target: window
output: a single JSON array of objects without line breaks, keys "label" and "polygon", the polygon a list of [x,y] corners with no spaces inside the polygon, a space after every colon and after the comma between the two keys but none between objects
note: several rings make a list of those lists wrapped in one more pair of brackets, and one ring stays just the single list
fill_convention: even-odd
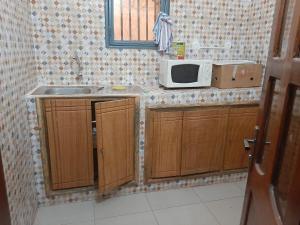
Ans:
[{"label": "window", "polygon": [[164,12],[169,13],[170,0],[106,0],[106,43],[107,47],[118,48],[150,48],[148,49],[155,48],[154,40],[154,36],[152,31],[157,17],[160,11]]}]

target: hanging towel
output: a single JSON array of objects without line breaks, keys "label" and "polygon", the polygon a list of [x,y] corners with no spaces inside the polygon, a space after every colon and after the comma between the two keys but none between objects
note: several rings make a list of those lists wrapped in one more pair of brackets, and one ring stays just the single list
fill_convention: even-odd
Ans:
[{"label": "hanging towel", "polygon": [[172,27],[173,22],[172,21],[170,17],[166,13],[160,12],[154,26],[153,30],[155,37],[154,43],[158,45],[158,51],[163,52],[169,53],[170,48],[173,40]]}]

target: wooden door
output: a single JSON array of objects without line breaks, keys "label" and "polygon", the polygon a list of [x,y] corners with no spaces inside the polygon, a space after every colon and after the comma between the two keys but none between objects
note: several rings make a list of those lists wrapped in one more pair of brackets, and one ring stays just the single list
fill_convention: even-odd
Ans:
[{"label": "wooden door", "polygon": [[119,186],[134,180],[134,168],[135,146],[135,98],[130,98],[128,99],[115,100],[103,102],[99,102],[95,104],[96,114],[97,142],[99,185],[99,191],[102,193],[108,192],[119,187]]},{"label": "wooden door", "polygon": [[[148,166],[150,166],[150,177],[153,178],[162,178],[167,177],[180,176],[181,164],[181,147],[182,125],[182,119],[183,111],[151,111],[148,119],[150,120],[149,129],[147,132],[147,151],[149,151],[149,154],[147,153]],[[149,170],[147,167],[146,170]]]},{"label": "wooden door", "polygon": [[182,154],[181,175],[185,175],[208,172],[217,171],[222,169],[223,154],[227,120],[228,109],[222,107],[212,108],[205,108],[206,107],[191,111],[185,111],[183,117],[182,150]]},{"label": "wooden door", "polygon": [[247,168],[249,164],[248,154],[244,151],[243,144],[243,140],[247,137],[251,137],[253,134],[253,130],[256,124],[258,110],[258,106],[234,106],[229,109],[229,113],[228,120],[226,141],[225,145],[224,162],[224,170],[229,170]]},{"label": "wooden door", "polygon": [[92,185],[94,184],[93,161],[93,153],[91,117],[91,106],[90,101],[82,99],[53,99],[49,100],[45,100],[46,118],[48,138],[49,155],[52,186],[53,190],[81,187]]},{"label": "wooden door", "polygon": [[2,161],[1,152],[0,153],[0,224],[3,225],[9,225],[11,224],[10,219],[10,215],[8,201],[7,196],[5,179],[4,174]]},{"label": "wooden door", "polygon": [[275,19],[272,33],[271,44],[267,66],[265,80],[258,121],[259,129],[255,146],[250,154],[252,158],[245,199],[241,225],[300,225],[300,60],[299,56],[300,36],[300,0],[278,0],[276,4]]}]

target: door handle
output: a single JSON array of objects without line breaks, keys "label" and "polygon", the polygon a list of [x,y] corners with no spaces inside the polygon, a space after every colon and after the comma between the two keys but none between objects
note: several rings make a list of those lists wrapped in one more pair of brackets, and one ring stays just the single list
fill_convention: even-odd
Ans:
[{"label": "door handle", "polygon": [[[254,133],[254,137],[256,138],[252,139],[244,139],[244,148],[246,152],[250,151],[251,148],[250,145],[251,144],[255,146],[257,138],[258,138],[259,131],[259,129],[260,131],[259,126],[255,126]],[[251,157],[250,154],[249,157]]]},{"label": "door handle", "polygon": [[[256,126],[255,129],[255,139],[244,139],[244,148],[246,152],[249,152],[251,149],[250,145],[254,145],[254,147],[255,147],[257,140],[260,128],[259,130],[259,126]],[[266,145],[270,145],[271,143],[270,141],[266,141],[265,144]],[[253,157],[252,153],[249,153],[249,158],[252,158]]]},{"label": "door handle", "polygon": [[[250,146],[251,144],[254,145],[256,144],[256,139],[244,139],[244,148],[246,152],[249,152],[251,148]],[[266,141],[265,144],[266,145],[270,145],[271,143],[270,141]],[[251,159],[253,155],[251,154],[253,153],[249,153],[249,158]]]},{"label": "door handle", "polygon": [[[244,139],[244,147],[245,151],[249,151],[251,147],[250,148],[250,144],[254,144],[255,146],[256,142],[256,139]],[[270,141],[266,141],[265,144],[265,145],[269,145],[272,143]]]},{"label": "door handle", "polygon": [[250,144],[255,144],[256,143],[256,139],[244,139],[244,148],[246,152],[247,150],[247,152],[251,149]]}]

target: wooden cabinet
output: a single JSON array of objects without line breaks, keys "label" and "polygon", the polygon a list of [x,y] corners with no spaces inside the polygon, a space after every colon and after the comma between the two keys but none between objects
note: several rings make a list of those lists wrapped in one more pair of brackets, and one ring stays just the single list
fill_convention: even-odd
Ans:
[{"label": "wooden cabinet", "polygon": [[[125,98],[121,99],[47,99],[44,101],[45,111],[47,149],[47,153],[44,158],[47,158],[45,165],[49,164],[49,171],[46,172],[50,177],[50,187],[45,189],[53,190],[57,190],[90,186],[94,185],[95,178],[94,173],[95,169],[98,168],[98,184],[100,193],[107,192],[120,186],[134,179],[135,136],[135,98]],[[93,131],[93,118],[96,123],[96,138],[93,138],[92,129]],[[93,154],[95,146],[97,149],[97,154]],[[96,106],[92,109],[92,105]]]},{"label": "wooden cabinet", "polygon": [[159,178],[163,178],[196,174],[228,170],[246,168],[248,159],[243,147],[243,139],[247,137],[252,137],[258,108],[257,105],[242,105],[240,106],[219,106],[184,108],[152,109],[147,110],[146,134],[145,165],[145,173],[146,179]]},{"label": "wooden cabinet", "polygon": [[175,112],[159,111],[157,112],[150,112],[150,119],[151,121],[148,134],[149,136],[149,144],[152,150],[149,157],[152,162],[151,172],[150,170],[151,176],[157,178],[166,177],[179,176],[181,168],[181,148],[182,126],[182,112]]},{"label": "wooden cabinet", "polygon": [[228,170],[244,168],[248,167],[249,160],[248,155],[244,150],[243,143],[243,139],[246,138],[253,137],[254,133],[254,128],[255,128],[258,109],[257,107],[241,106],[237,106],[239,107],[234,107],[230,108],[229,113],[228,120],[227,133],[224,153],[224,170]]},{"label": "wooden cabinet", "polygon": [[52,186],[53,190],[79,187],[93,185],[94,181],[93,164],[93,154],[91,118],[91,106],[87,100],[79,99],[57,99],[53,100],[45,100],[46,121],[47,127],[50,165]]},{"label": "wooden cabinet", "polygon": [[99,191],[103,193],[110,191],[134,179],[134,173],[135,135],[134,129],[135,125],[134,118],[134,114],[135,110],[134,105],[134,99],[127,99],[110,101],[100,102],[95,104],[96,112],[97,143],[99,179]]},{"label": "wooden cabinet", "polygon": [[208,172],[217,171],[222,170],[223,147],[225,139],[226,129],[226,121],[228,109],[223,108],[201,108],[191,111],[185,111],[183,116],[182,137],[182,152],[181,175],[185,175]]}]

